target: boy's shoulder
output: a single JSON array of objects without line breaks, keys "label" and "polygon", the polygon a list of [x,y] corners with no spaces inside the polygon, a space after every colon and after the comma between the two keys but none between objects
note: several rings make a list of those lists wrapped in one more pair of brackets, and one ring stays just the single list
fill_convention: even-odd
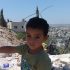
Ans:
[{"label": "boy's shoulder", "polygon": [[40,56],[40,60],[49,60],[49,54],[47,52],[43,51],[40,55],[39,58]]}]

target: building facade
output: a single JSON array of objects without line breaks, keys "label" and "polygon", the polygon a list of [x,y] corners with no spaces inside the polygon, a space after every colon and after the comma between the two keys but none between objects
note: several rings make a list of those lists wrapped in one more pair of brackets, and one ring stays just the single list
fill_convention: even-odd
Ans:
[{"label": "building facade", "polygon": [[25,27],[27,22],[25,21],[17,22],[13,22],[9,21],[7,24],[7,28],[12,30],[16,32],[25,32]]}]

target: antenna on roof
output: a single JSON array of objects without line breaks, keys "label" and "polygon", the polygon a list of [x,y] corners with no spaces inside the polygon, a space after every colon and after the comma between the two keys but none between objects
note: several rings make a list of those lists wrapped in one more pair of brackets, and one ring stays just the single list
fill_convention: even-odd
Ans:
[{"label": "antenna on roof", "polygon": [[40,18],[39,17],[39,10],[37,5],[36,12],[36,17]]}]

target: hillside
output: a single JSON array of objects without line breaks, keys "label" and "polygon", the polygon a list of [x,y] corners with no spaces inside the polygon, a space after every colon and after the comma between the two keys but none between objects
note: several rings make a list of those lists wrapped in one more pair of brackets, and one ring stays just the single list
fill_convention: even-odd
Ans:
[{"label": "hillside", "polygon": [[21,42],[16,38],[16,33],[15,33],[12,31],[4,27],[1,27],[0,25],[0,46],[10,46],[8,45],[13,46],[17,45]]}]

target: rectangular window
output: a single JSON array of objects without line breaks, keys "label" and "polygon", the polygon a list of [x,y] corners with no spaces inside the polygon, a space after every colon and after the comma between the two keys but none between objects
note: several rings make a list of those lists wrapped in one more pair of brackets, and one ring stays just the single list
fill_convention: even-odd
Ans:
[{"label": "rectangular window", "polygon": [[14,26],[14,29],[17,29],[17,26]]}]

